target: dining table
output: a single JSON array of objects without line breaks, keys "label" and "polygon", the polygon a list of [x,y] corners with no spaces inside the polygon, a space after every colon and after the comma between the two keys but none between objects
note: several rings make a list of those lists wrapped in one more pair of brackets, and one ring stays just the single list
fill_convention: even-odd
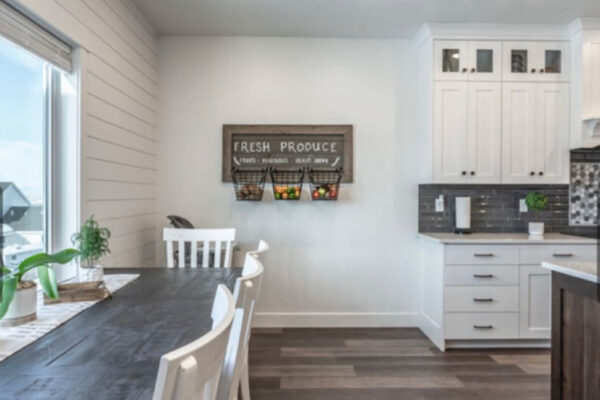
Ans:
[{"label": "dining table", "polygon": [[138,278],[115,293],[111,297],[92,306],[0,363],[0,400],[64,400],[69,399],[96,400],[100,399],[115,400],[151,399],[161,356],[166,353],[190,342],[210,331],[212,325],[211,312],[214,295],[219,284],[224,284],[233,292],[235,281],[241,274],[241,268],[140,268],[136,269],[111,269],[105,273],[140,274]]}]

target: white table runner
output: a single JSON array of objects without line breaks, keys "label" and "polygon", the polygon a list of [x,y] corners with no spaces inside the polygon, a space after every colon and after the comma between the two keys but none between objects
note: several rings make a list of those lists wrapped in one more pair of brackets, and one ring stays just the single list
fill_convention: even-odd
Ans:
[{"label": "white table runner", "polygon": [[[13,327],[0,327],[0,363],[9,356],[43,336],[101,300],[47,305],[43,305],[43,293],[40,289],[38,292],[38,301],[37,320],[22,325]],[[139,274],[109,274],[104,276],[105,285],[112,294],[139,277]]]}]

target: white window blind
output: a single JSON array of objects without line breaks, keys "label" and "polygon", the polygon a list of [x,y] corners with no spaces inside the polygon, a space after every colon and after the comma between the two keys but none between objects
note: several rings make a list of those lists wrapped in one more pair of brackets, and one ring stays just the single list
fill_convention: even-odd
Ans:
[{"label": "white window blind", "polygon": [[0,0],[0,35],[63,70],[70,72],[72,68],[71,51],[71,47],[41,27],[33,21],[15,9]]}]

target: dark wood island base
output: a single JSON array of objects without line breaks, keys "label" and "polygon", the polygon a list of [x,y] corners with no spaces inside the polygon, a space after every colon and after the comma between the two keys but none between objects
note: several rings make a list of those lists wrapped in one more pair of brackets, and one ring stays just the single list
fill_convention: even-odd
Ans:
[{"label": "dark wood island base", "polygon": [[552,381],[551,396],[552,400],[600,400],[600,302],[598,301],[597,284],[593,282],[552,271],[552,358],[551,373]]}]

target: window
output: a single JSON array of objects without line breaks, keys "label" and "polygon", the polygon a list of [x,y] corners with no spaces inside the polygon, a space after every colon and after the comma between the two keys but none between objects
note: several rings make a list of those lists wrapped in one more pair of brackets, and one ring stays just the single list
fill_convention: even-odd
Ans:
[{"label": "window", "polygon": [[54,69],[46,62],[34,56],[11,43],[0,38],[0,189],[2,193],[1,221],[2,225],[2,251],[4,264],[10,268],[19,264],[24,258],[41,251],[46,251],[48,244],[48,234],[47,213],[49,193],[48,186],[48,158],[50,98],[50,79]]}]

